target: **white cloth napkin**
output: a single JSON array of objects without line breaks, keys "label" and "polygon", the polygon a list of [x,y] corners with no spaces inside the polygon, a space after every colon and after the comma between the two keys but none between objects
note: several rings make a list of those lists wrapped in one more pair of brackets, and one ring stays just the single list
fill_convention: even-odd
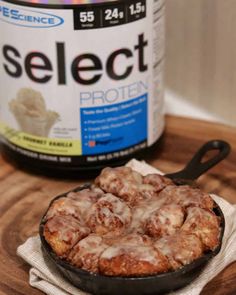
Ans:
[{"label": "white cloth napkin", "polygon": [[[83,295],[88,294],[71,285],[67,280],[65,280],[58,271],[49,261],[45,261],[41,249],[41,245],[39,236],[29,238],[23,245],[18,247],[17,254],[25,260],[31,267],[29,275],[29,281],[30,285],[44,292],[49,295]],[[224,214],[226,222],[225,232],[221,252],[215,257],[211,261],[196,280],[186,287],[170,294],[175,295],[198,295],[206,284],[229,264],[236,260],[236,205],[232,205],[223,199],[215,195],[211,195],[221,208]],[[159,171],[144,162],[142,162],[135,160],[131,160],[127,165],[144,175],[151,173],[161,173]]]}]

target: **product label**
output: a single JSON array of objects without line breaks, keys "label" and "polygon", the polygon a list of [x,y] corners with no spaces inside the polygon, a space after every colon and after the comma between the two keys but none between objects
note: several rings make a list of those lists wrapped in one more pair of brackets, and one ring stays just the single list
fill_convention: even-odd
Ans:
[{"label": "product label", "polygon": [[129,101],[104,107],[86,108],[82,108],[81,110],[83,154],[87,155],[88,154],[92,155],[95,153],[111,152],[117,149],[120,150],[128,146],[132,146],[147,139],[148,130],[147,129],[147,94]]},{"label": "product label", "polygon": [[37,158],[43,161],[51,161],[72,164],[110,160],[125,156],[152,145],[162,134],[164,122],[163,115],[163,70],[164,48],[164,0],[129,0],[122,2],[111,2],[100,4],[59,7],[47,5],[40,6],[20,4],[15,1],[0,0],[0,112],[2,141],[11,149],[28,157]]}]

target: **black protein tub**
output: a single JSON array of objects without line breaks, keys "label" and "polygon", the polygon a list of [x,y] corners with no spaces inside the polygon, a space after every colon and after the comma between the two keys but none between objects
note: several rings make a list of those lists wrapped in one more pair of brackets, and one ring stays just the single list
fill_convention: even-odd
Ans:
[{"label": "black protein tub", "polygon": [[0,58],[3,62],[3,69],[0,81],[0,99],[1,103],[0,114],[0,129],[3,153],[10,159],[24,167],[55,175],[60,172],[63,174],[97,170],[109,165],[121,165],[131,157],[143,155],[157,144],[163,133],[164,127],[163,100],[164,28],[165,0],[69,1],[30,1],[0,0],[0,29],[1,41]]}]

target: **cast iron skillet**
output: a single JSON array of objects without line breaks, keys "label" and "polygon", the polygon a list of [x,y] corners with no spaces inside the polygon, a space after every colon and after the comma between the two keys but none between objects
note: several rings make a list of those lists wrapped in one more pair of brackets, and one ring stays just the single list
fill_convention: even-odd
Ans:
[{"label": "cast iron skillet", "polygon": [[[214,211],[221,221],[221,230],[219,246],[213,251],[206,253],[200,258],[178,270],[162,274],[144,277],[131,277],[127,278],[123,277],[111,277],[90,273],[87,271],[74,267],[65,261],[56,256],[49,245],[46,241],[43,235],[43,231],[46,213],[43,217],[40,224],[40,236],[44,255],[50,260],[52,264],[58,268],[64,277],[68,279],[72,284],[87,292],[98,295],[153,295],[162,294],[184,287],[196,278],[207,264],[210,259],[218,254],[221,248],[225,225],[224,216],[219,206],[215,204]],[[215,140],[207,143],[196,153],[185,169],[176,173],[166,175],[179,185],[188,183],[196,179],[202,174],[225,158],[230,153],[230,147],[228,143],[219,140]],[[207,152],[212,150],[216,150],[219,152],[204,163],[202,161]],[[89,184],[74,189],[75,192],[89,187]],[[68,192],[55,198],[51,203],[57,199],[66,196]]]}]

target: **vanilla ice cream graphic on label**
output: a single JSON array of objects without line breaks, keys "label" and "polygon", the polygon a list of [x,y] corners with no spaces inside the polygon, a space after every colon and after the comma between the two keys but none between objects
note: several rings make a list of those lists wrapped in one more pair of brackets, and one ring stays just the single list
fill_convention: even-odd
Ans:
[{"label": "vanilla ice cream graphic on label", "polygon": [[56,112],[51,110],[47,110],[46,104],[44,99],[41,93],[30,88],[23,88],[18,91],[16,98],[10,101],[9,106],[10,110],[13,114],[19,126],[21,131],[37,136],[45,137],[49,137],[50,129],[59,121],[60,115]]}]

